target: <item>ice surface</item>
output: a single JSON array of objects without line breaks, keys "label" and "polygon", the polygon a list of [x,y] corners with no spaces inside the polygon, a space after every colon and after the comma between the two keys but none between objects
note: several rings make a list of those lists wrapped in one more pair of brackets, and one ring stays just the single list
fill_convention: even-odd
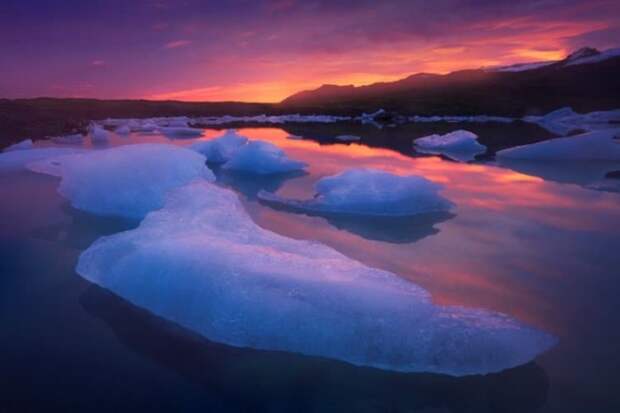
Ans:
[{"label": "ice surface", "polygon": [[353,135],[340,135],[335,137],[336,140],[347,142],[354,141],[359,141],[361,138],[359,136]]},{"label": "ice surface", "polygon": [[136,229],[101,238],[80,256],[76,271],[83,277],[111,291],[138,306],[199,333],[211,340],[236,346],[283,351],[340,359],[354,364],[408,372],[421,371],[459,375],[495,372],[526,363],[556,343],[552,336],[523,324],[505,315],[483,310],[435,305],[425,290],[391,273],[365,266],[320,243],[290,239],[263,229],[252,221],[233,192],[203,181],[194,182],[170,192],[165,207],[148,215]]},{"label": "ice surface", "polygon": [[240,135],[233,129],[229,129],[221,136],[211,140],[198,142],[192,145],[191,144],[191,149],[198,151],[207,157],[207,161],[211,163],[224,163],[230,160],[237,151],[248,142],[248,138]]},{"label": "ice surface", "polygon": [[305,163],[288,158],[284,152],[278,147],[270,142],[258,141],[251,141],[244,145],[234,152],[233,157],[223,165],[223,169],[260,174],[272,174],[283,173],[302,170],[307,166]]},{"label": "ice surface", "polygon": [[16,150],[32,149],[33,147],[33,143],[32,139],[26,139],[19,142],[9,146],[4,149],[4,153],[5,152]]},{"label": "ice surface", "polygon": [[73,207],[97,214],[121,216],[131,218],[142,218],[149,212],[162,206],[166,192],[173,188],[183,185],[197,178],[214,179],[213,175],[207,167],[203,156],[191,150],[172,145],[158,144],[139,144],[116,147],[103,150],[95,150],[74,155],[58,157],[30,164],[32,170],[62,177],[58,192],[70,200]]},{"label": "ice surface", "polygon": [[418,152],[433,154],[443,154],[454,160],[465,161],[473,160],[477,154],[485,153],[486,147],[477,142],[477,135],[469,131],[463,130],[458,130],[442,135],[435,134],[413,140],[415,148]]},{"label": "ice surface", "polygon": [[302,212],[329,214],[337,214],[387,216],[408,216],[423,213],[446,211],[452,207],[452,203],[439,195],[441,186],[420,176],[399,176],[381,170],[361,169],[349,169],[337,175],[322,178],[315,184],[316,194],[311,200],[293,200],[282,198],[277,195],[262,191],[258,195],[262,201]]},{"label": "ice surface", "polygon": [[0,153],[0,170],[19,169],[23,168],[31,162],[57,157],[69,154],[81,153],[85,151],[84,149],[72,148],[61,148],[52,147],[48,148],[38,148],[19,150],[13,150]]},{"label": "ice surface", "polygon": [[594,160],[605,161],[620,161],[620,128],[589,132],[574,136],[553,139],[536,143],[503,150],[497,153],[497,158],[529,160],[571,160],[590,161]]}]

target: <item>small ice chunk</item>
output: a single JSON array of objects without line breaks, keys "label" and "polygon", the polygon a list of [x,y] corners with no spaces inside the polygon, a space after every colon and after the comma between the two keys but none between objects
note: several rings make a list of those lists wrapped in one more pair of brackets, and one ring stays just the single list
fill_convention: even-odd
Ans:
[{"label": "small ice chunk", "polygon": [[96,150],[75,155],[64,156],[29,164],[29,169],[63,177],[59,187],[59,193],[69,200],[75,208],[102,215],[113,215],[139,219],[144,217],[147,213],[162,206],[166,192],[173,188],[183,185],[197,178],[214,180],[214,176],[205,164],[205,157],[191,150],[172,145],[158,144],[138,144],[115,147],[103,150]]},{"label": "small ice chunk", "polygon": [[284,152],[278,147],[271,143],[263,141],[252,141],[240,147],[235,153],[233,157],[223,165],[224,169],[260,174],[272,174],[283,173],[302,170],[307,166],[305,163],[288,158]]},{"label": "small ice chunk", "polygon": [[199,152],[207,157],[207,161],[211,163],[224,163],[230,160],[237,151],[248,142],[248,138],[240,135],[233,129],[231,129],[226,131],[223,135],[217,138],[206,141],[202,141],[192,144],[190,148]]},{"label": "small ice chunk", "polygon": [[203,181],[194,182],[170,192],[164,208],[147,215],[138,228],[101,238],[80,255],[76,271],[84,278],[157,315],[194,331],[213,341],[235,346],[277,351],[285,351],[337,359],[357,365],[407,372],[432,372],[459,376],[495,372],[527,363],[557,342],[551,335],[523,324],[506,315],[486,310],[436,305],[427,291],[395,274],[363,265],[320,243],[287,238],[261,228],[252,221],[234,192]]},{"label": "small ice chunk", "polygon": [[119,135],[127,135],[131,133],[131,127],[127,124],[126,124],[118,126],[115,130],[115,133]]},{"label": "small ice chunk", "polygon": [[5,152],[16,150],[32,149],[33,147],[33,143],[32,139],[26,139],[19,142],[9,146],[4,149],[4,153]]},{"label": "small ice chunk", "polygon": [[353,135],[340,135],[335,137],[336,140],[348,142],[353,141],[359,141],[361,138],[359,136]]},{"label": "small ice chunk", "polygon": [[344,214],[386,216],[408,216],[423,213],[447,211],[454,205],[439,194],[441,186],[420,176],[399,176],[381,170],[361,169],[349,169],[337,175],[322,178],[315,184],[316,194],[311,200],[289,200],[267,192],[261,191],[258,195],[262,201],[304,212],[326,214]]},{"label": "small ice chunk", "polygon": [[71,134],[73,135],[69,135],[54,137],[51,138],[52,142],[57,143],[55,144],[74,145],[82,145],[84,140],[84,138],[82,134]]},{"label": "small ice chunk", "polygon": [[540,161],[545,160],[574,160],[589,161],[593,160],[604,161],[620,161],[620,141],[614,137],[620,136],[620,128],[589,132],[573,136],[553,139],[532,144],[506,149],[498,152],[496,157],[508,159],[535,160]]},{"label": "small ice chunk", "polygon": [[470,131],[464,130],[458,130],[442,135],[435,134],[413,140],[415,148],[418,152],[432,154],[442,154],[452,159],[459,161],[469,161],[474,159],[476,155],[486,152],[486,146],[480,144],[477,140],[478,136]]},{"label": "small ice chunk", "polygon": [[90,133],[91,141],[96,144],[99,143],[107,143],[109,139],[109,132],[99,125],[98,125],[94,123],[90,125]]}]

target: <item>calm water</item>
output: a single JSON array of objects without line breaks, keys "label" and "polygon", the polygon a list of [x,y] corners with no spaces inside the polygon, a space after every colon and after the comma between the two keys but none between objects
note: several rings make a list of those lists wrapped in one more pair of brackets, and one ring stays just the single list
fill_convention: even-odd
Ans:
[{"label": "calm water", "polygon": [[[486,308],[504,312],[558,336],[560,344],[530,364],[494,375],[459,378],[428,374],[403,374],[358,367],[335,361],[283,353],[238,349],[216,344],[142,311],[75,275],[74,268],[78,254],[100,236],[135,227],[136,222],[97,217],[73,210],[56,192],[57,179],[25,171],[0,171],[0,412],[133,410],[164,411],[294,411],[539,412],[620,412],[618,333],[620,284],[620,195],[611,179],[601,183],[599,165],[548,166],[544,171],[530,165],[459,164],[436,157],[412,157],[408,145],[415,136],[400,134],[392,151],[384,135],[355,144],[326,144],[326,125],[318,129],[298,128],[295,132],[309,139],[291,140],[283,129],[243,129],[241,134],[274,142],[292,157],[309,163],[308,174],[273,180],[218,173],[220,183],[237,189],[254,221],[265,228],[294,238],[318,240],[370,266],[389,270],[428,289],[436,302]],[[330,220],[274,210],[256,202],[256,193],[263,188],[296,198],[312,197],[314,181],[353,166],[375,167],[401,174],[419,174],[445,185],[444,195],[457,205],[453,213],[392,222]],[[128,138],[115,137],[110,144],[170,141],[159,135],[133,135]],[[502,124],[507,136],[522,132]],[[204,140],[220,134],[216,130],[206,130]],[[605,165],[603,169],[620,170],[620,165]],[[492,135],[503,138],[496,126]],[[186,145],[192,141],[178,140],[175,144]]]}]

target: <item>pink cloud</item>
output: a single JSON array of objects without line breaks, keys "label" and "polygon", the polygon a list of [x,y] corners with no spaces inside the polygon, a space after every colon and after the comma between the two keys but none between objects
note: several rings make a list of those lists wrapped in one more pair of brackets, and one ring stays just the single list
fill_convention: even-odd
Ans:
[{"label": "pink cloud", "polygon": [[166,49],[173,49],[187,46],[192,43],[190,40],[174,40],[176,41],[171,41],[167,43],[162,46]]}]

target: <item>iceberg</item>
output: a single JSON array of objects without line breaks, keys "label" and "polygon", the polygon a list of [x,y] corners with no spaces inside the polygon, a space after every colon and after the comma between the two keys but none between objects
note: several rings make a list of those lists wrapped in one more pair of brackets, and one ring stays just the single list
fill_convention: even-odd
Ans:
[{"label": "iceberg", "polygon": [[526,363],[555,344],[556,338],[502,314],[480,309],[436,305],[422,288],[391,273],[365,266],[320,243],[288,238],[263,229],[253,222],[234,192],[204,181],[196,181],[170,192],[164,207],[147,215],[138,228],[101,238],[80,255],[76,271],[84,278],[157,315],[194,331],[213,341],[239,347],[291,352],[337,359],[358,365],[405,372],[432,372],[458,376],[495,372]]},{"label": "iceberg", "polygon": [[221,136],[211,140],[198,142],[190,146],[190,148],[204,155],[209,163],[224,163],[230,160],[239,149],[248,142],[248,138],[240,135],[233,129],[229,129]]},{"label": "iceberg", "polygon": [[497,158],[544,161],[620,161],[620,128],[611,129],[588,132],[578,135],[553,139],[528,145],[520,146],[500,151],[496,154]]},{"label": "iceberg", "polygon": [[469,161],[474,159],[476,155],[486,152],[486,147],[477,142],[478,135],[466,130],[458,130],[442,135],[435,134],[420,138],[414,140],[414,146],[417,152],[432,154],[442,154],[454,160],[461,161]]},{"label": "iceberg", "polygon": [[120,216],[132,219],[142,219],[148,212],[163,207],[165,192],[199,178],[214,180],[214,176],[205,164],[205,157],[191,150],[172,145],[160,144],[136,144],[86,152],[78,154],[47,159],[29,164],[28,168],[34,171],[62,177],[58,192],[70,201],[73,207],[96,214]]},{"label": "iceberg", "polygon": [[222,166],[223,169],[258,174],[277,174],[303,170],[307,166],[305,163],[288,158],[282,149],[273,144],[263,141],[251,141],[234,152],[234,156]]},{"label": "iceberg", "polygon": [[99,125],[93,123],[90,127],[90,136],[91,140],[94,144],[107,143],[109,139],[109,132]]},{"label": "iceberg", "polygon": [[3,150],[5,152],[17,150],[32,149],[33,147],[33,143],[32,139],[26,139],[14,144],[7,147]]},{"label": "iceberg", "polygon": [[453,206],[451,202],[439,195],[441,186],[420,176],[400,176],[379,170],[361,169],[349,169],[337,175],[322,178],[315,184],[316,194],[311,200],[294,200],[283,198],[275,194],[262,191],[257,195],[261,201],[270,205],[283,207],[290,210],[312,214],[331,214],[377,216],[409,216],[424,213],[447,211]]}]

